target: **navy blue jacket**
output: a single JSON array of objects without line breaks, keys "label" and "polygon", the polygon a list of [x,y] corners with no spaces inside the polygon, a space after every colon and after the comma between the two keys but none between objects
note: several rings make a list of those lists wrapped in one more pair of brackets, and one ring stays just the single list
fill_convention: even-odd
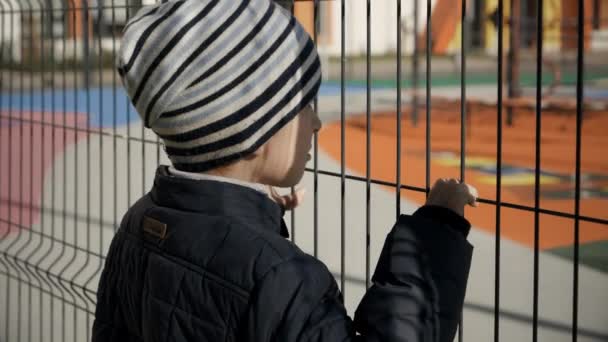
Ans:
[{"label": "navy blue jacket", "polygon": [[347,314],[336,281],[323,263],[302,251],[287,239],[281,208],[261,192],[234,184],[178,178],[169,174],[167,167],[159,167],[152,190],[130,208],[112,242],[100,281],[93,333],[93,342],[120,341],[256,341],[294,342],[299,341],[453,341],[463,303],[472,250],[465,237],[469,227],[468,222],[448,209],[424,206],[412,216],[401,216],[387,237],[373,277],[373,284],[363,297],[352,321]]}]

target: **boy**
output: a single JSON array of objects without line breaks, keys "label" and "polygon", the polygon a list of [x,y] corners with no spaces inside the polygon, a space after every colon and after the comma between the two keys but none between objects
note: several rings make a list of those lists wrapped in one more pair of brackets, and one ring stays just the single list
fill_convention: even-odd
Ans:
[{"label": "boy", "polygon": [[452,341],[464,299],[472,248],[465,240],[470,225],[463,217],[465,204],[475,204],[475,196],[468,186],[452,180],[439,180],[431,192],[427,204],[411,216],[401,216],[386,241],[373,278],[374,284],[365,295],[352,320],[347,316],[337,284],[326,267],[288,241],[282,213],[298,204],[299,196],[281,197],[267,187],[292,187],[301,180],[314,134],[322,125],[310,105],[318,90],[321,78],[320,64],[312,41],[291,14],[268,0],[187,0],[170,2],[142,10],[125,28],[118,66],[123,83],[145,124],[162,138],[172,165],[159,167],[152,190],[128,210],[111,245],[100,281],[92,341],[432,341]]}]

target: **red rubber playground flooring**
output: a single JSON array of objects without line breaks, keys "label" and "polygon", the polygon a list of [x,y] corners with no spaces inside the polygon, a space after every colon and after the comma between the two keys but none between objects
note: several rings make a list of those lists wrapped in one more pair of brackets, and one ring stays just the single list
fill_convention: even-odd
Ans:
[{"label": "red rubber playground flooring", "polygon": [[42,189],[46,181],[50,181],[48,171],[58,156],[63,154],[66,148],[87,136],[84,130],[76,130],[75,127],[84,127],[87,117],[82,114],[60,114],[53,115],[49,113],[35,112],[22,112],[10,118],[9,113],[1,112],[0,127],[0,174],[4,176],[0,178],[0,237],[11,231],[17,231],[21,228],[28,228],[39,221]]}]

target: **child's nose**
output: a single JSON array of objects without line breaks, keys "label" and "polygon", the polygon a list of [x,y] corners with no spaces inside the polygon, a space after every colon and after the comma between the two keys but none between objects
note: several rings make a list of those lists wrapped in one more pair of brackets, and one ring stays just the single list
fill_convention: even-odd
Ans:
[{"label": "child's nose", "polygon": [[319,117],[317,113],[315,112],[314,111],[313,126],[313,131],[316,132],[320,131],[320,130],[322,127],[322,122]]}]

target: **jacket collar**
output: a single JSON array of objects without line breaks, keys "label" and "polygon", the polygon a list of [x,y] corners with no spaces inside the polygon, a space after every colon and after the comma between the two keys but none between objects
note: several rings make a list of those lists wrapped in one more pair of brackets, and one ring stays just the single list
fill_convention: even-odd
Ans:
[{"label": "jacket collar", "polygon": [[285,237],[289,236],[287,228],[283,219],[284,210],[266,195],[253,189],[239,185],[211,180],[195,180],[171,175],[167,166],[158,166],[153,187],[150,194],[153,201],[161,206],[182,210],[234,217],[244,220],[249,226],[270,229]]},{"label": "jacket collar", "polygon": [[254,183],[242,181],[226,177],[220,176],[201,173],[197,173],[177,170],[173,167],[169,166],[168,171],[170,175],[177,176],[183,178],[188,178],[196,180],[207,180],[216,181],[235,184],[251,188],[262,193],[267,194],[267,190],[266,186],[258,183]]}]

